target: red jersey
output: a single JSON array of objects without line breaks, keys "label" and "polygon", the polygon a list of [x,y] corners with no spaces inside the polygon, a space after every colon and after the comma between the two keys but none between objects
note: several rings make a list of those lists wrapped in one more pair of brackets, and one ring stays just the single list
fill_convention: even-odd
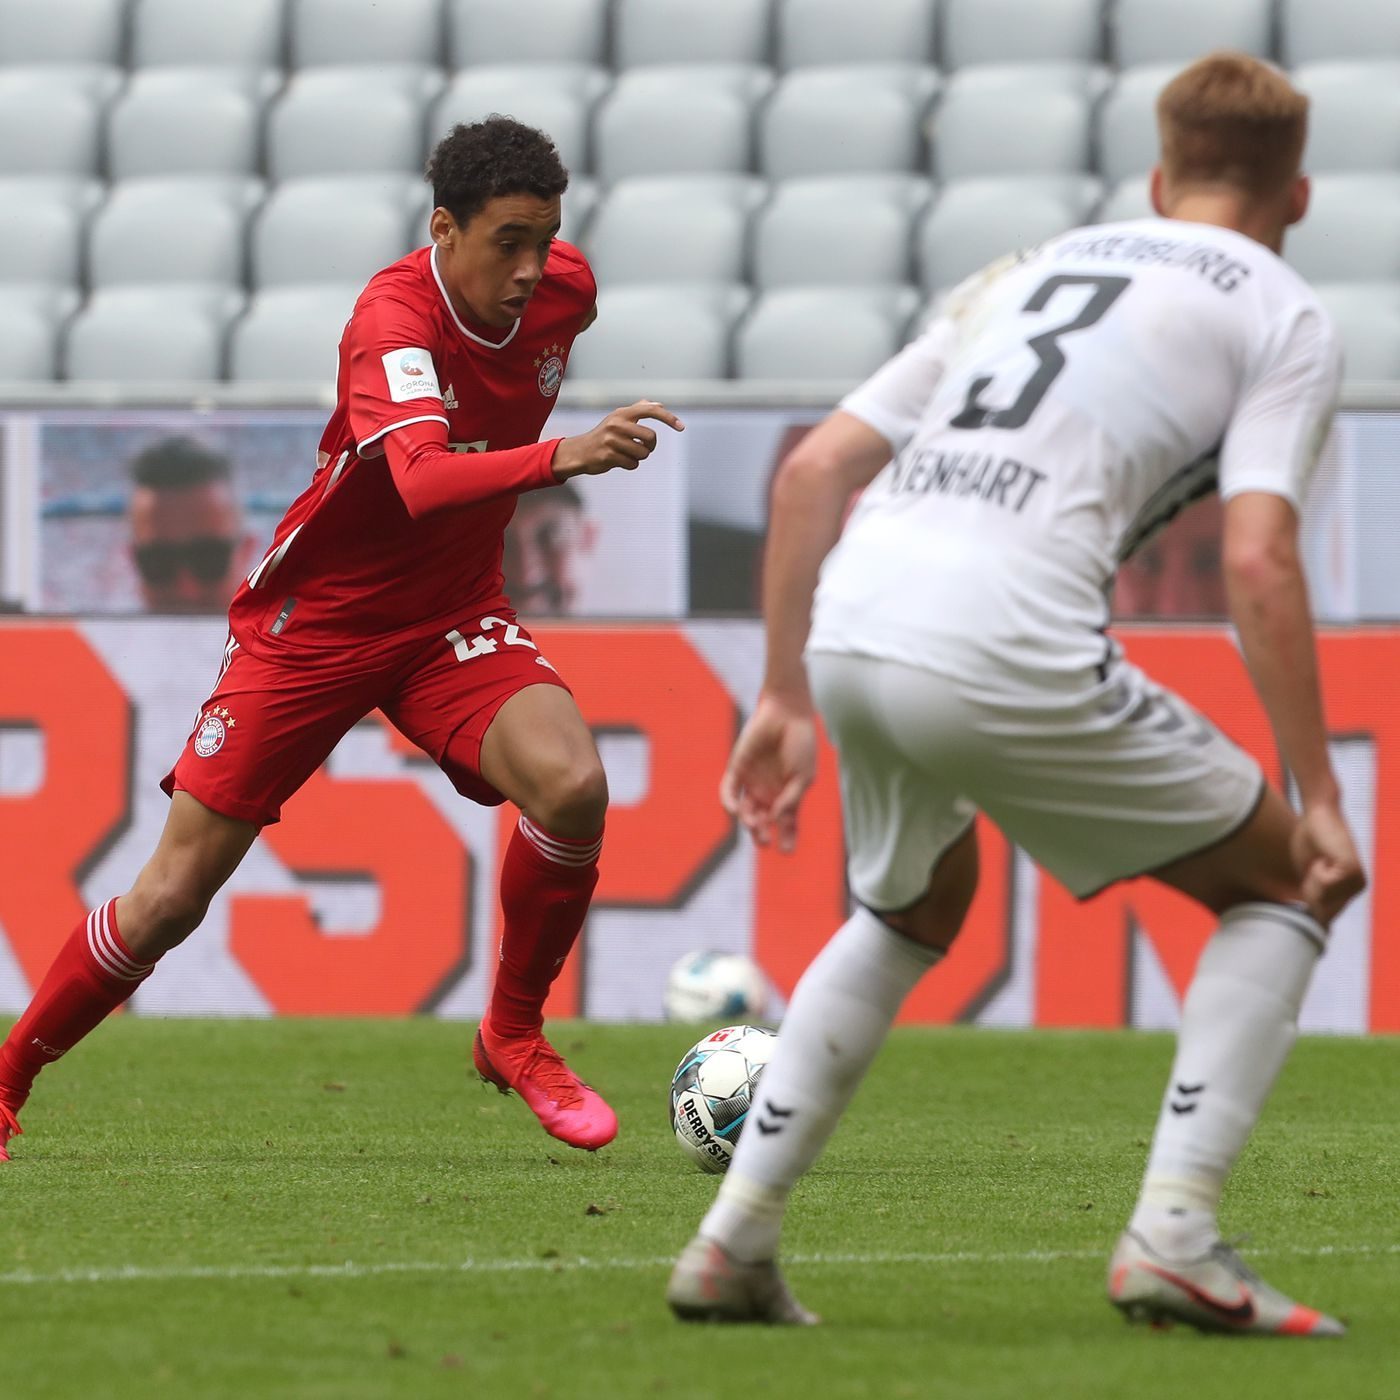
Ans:
[{"label": "red jersey", "polygon": [[[374,276],[359,298],[340,341],[336,407],[323,435],[311,484],[286,512],[263,559],[240,588],[230,607],[230,626],[239,644],[254,655],[292,657],[308,663],[343,659],[347,650],[370,656],[446,634],[461,617],[505,605],[501,570],[504,532],[520,491],[555,484],[551,464],[559,439],[538,442],[560,386],[572,343],[596,299],[596,282],[582,253],[557,239],[525,312],[509,331],[467,325],[457,316],[438,273],[432,247],[418,250]],[[384,450],[390,433],[421,448],[420,464],[388,463]]]}]

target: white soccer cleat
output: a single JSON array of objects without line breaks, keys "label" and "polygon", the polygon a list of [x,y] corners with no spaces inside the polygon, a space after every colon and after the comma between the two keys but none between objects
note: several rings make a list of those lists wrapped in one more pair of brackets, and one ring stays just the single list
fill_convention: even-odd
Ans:
[{"label": "white soccer cleat", "polygon": [[812,1326],[821,1319],[803,1307],[792,1294],[773,1260],[747,1264],[736,1260],[716,1243],[698,1235],[691,1240],[675,1263],[665,1295],[675,1315],[683,1321],[756,1322],[779,1325]]},{"label": "white soccer cleat", "polygon": [[1294,1301],[1261,1279],[1243,1263],[1233,1246],[1219,1240],[1204,1256],[1185,1262],[1170,1260],[1156,1252],[1137,1234],[1129,1230],[1122,1235],[1109,1264],[1108,1297],[1128,1320],[1164,1327],[1181,1320],[1203,1331],[1306,1337],[1341,1337],[1347,1331],[1341,1322]]}]

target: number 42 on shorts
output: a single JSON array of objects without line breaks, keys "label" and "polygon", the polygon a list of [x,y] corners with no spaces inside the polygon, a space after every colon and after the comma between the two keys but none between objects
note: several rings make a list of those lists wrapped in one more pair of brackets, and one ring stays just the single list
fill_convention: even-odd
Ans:
[{"label": "number 42 on shorts", "polygon": [[479,656],[496,652],[500,644],[497,639],[486,634],[497,628],[504,629],[504,643],[508,646],[518,646],[538,651],[536,644],[527,637],[522,636],[519,625],[494,616],[487,616],[480,621],[481,632],[469,641],[455,628],[446,635],[446,640],[451,643],[458,661],[465,662]]}]

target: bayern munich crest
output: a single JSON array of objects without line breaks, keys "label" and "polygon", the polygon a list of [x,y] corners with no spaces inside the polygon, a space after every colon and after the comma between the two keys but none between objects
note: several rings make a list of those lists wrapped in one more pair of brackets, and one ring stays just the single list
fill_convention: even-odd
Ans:
[{"label": "bayern munich crest", "polygon": [[215,707],[202,712],[194,734],[193,747],[194,753],[201,758],[211,757],[223,747],[229,731],[236,723],[227,709]]},{"label": "bayern munich crest", "polygon": [[548,347],[534,362],[538,370],[537,382],[540,393],[547,398],[553,398],[558,392],[564,372],[564,362],[562,356],[563,347],[556,344]]}]

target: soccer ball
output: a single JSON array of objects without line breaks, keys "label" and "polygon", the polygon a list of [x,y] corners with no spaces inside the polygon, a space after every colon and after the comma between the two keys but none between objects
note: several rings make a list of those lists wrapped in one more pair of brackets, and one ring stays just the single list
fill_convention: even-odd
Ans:
[{"label": "soccer ball", "polygon": [[750,1025],[735,1025],[716,1030],[693,1046],[682,1059],[672,1081],[670,1097],[671,1124],[682,1153],[706,1172],[717,1174],[727,1171],[763,1069],[772,1055],[777,1038],[773,1031]]},{"label": "soccer ball", "polygon": [[670,1021],[695,1022],[762,1018],[766,1013],[770,995],[768,981],[755,962],[740,954],[705,951],[687,953],[674,964],[668,976],[664,999],[665,1016]]}]

